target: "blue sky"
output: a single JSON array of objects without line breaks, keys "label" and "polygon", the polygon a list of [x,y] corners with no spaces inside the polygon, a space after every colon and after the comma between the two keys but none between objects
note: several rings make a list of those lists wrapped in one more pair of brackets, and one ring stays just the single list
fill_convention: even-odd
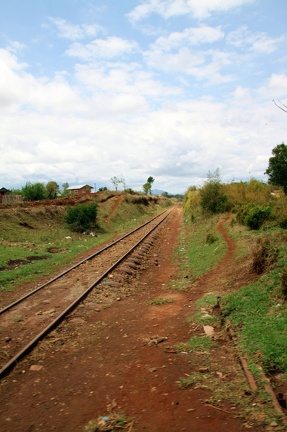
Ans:
[{"label": "blue sky", "polygon": [[70,185],[88,184],[112,188],[111,177],[123,177],[129,187],[140,190],[150,175],[155,178],[154,187],[173,193],[183,193],[191,185],[203,185],[208,173],[219,168],[223,182],[247,180],[253,177],[267,181],[265,173],[272,148],[286,139],[287,114],[276,107],[273,100],[287,104],[287,0],[148,0],[144,1],[92,0],[1,0],[0,26],[0,187],[17,188],[28,182],[55,180],[60,185],[67,181]]}]

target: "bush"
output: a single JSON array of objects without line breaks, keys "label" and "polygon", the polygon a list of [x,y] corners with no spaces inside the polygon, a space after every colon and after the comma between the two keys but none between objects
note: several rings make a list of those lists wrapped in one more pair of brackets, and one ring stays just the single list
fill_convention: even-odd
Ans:
[{"label": "bush", "polygon": [[97,203],[92,203],[88,204],[80,204],[74,207],[68,207],[67,214],[65,218],[66,223],[68,223],[73,231],[80,232],[88,231],[96,227],[97,209],[98,206]]},{"label": "bush", "polygon": [[236,219],[237,223],[244,225],[245,223],[245,219],[249,212],[254,206],[256,204],[252,203],[254,204],[249,203],[249,204],[238,206],[234,209],[234,210],[236,214]]},{"label": "bush", "polygon": [[135,191],[131,188],[125,188],[124,191],[125,193],[132,194],[133,195],[137,193],[136,191]]},{"label": "bush", "polygon": [[21,192],[23,199],[29,201],[33,201],[42,200],[47,198],[47,192],[45,187],[44,184],[38,182],[33,184],[28,182],[22,189]]},{"label": "bush", "polygon": [[220,183],[208,183],[200,190],[201,204],[202,208],[205,212],[213,214],[222,213],[228,210],[228,201],[227,196],[223,193],[223,189]]},{"label": "bush", "polygon": [[270,206],[257,206],[259,205],[252,207],[248,212],[244,218],[244,224],[248,226],[251,229],[258,230],[263,224],[266,221],[270,218],[271,212],[272,210]]}]

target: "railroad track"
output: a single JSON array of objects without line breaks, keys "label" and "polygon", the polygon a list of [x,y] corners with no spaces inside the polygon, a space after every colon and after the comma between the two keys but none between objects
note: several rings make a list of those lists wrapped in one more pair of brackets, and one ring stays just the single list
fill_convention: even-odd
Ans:
[{"label": "railroad track", "polygon": [[166,210],[140,226],[86,258],[56,276],[0,310],[0,340],[5,343],[0,352],[0,379],[8,374],[14,366],[32,350],[38,343],[54,329],[89,296],[96,298],[102,296],[107,288],[113,288],[114,299],[117,299],[117,291],[134,272],[139,269],[143,258],[148,252],[156,238],[156,233],[170,215],[171,210]]}]

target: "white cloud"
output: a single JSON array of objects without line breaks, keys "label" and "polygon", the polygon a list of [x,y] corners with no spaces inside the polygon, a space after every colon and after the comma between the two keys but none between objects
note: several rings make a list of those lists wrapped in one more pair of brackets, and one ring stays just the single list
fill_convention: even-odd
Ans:
[{"label": "white cloud", "polygon": [[152,49],[167,52],[183,46],[190,46],[203,44],[216,42],[224,37],[224,33],[222,31],[220,27],[201,26],[197,27],[187,28],[181,32],[174,32],[165,37],[161,36],[151,46]]},{"label": "white cloud", "polygon": [[257,91],[260,96],[261,97],[265,98],[269,97],[271,99],[283,99],[287,97],[287,75],[282,73],[283,74],[279,74],[273,73],[269,78]]},{"label": "white cloud", "polygon": [[91,42],[87,44],[73,43],[70,47],[66,52],[66,54],[73,57],[77,57],[86,60],[97,60],[100,58],[105,58],[107,59],[120,56],[131,53],[137,50],[138,46],[136,42],[127,40],[117,37],[112,37],[112,36],[105,39],[96,39]]},{"label": "white cloud", "polygon": [[63,19],[55,17],[50,17],[49,20],[56,28],[58,33],[58,36],[65,39],[74,40],[78,40],[83,39],[87,37],[93,37],[97,35],[102,30],[100,26],[96,24],[74,24],[70,23]]},{"label": "white cloud", "polygon": [[227,43],[241,49],[247,49],[253,52],[269,54],[277,50],[279,45],[283,41],[283,37],[277,38],[272,38],[262,32],[258,33],[253,33],[245,27],[241,27],[231,32],[227,36]]},{"label": "white cloud", "polygon": [[147,17],[153,13],[157,13],[166,19],[176,16],[185,15],[191,15],[199,19],[207,18],[212,12],[225,12],[252,2],[255,0],[180,0],[149,0],[142,3],[134,8],[128,15],[129,19],[133,22],[137,22],[147,18]]},{"label": "white cloud", "polygon": [[144,57],[149,67],[171,73],[175,72],[179,75],[189,75],[194,77],[198,80],[204,80],[210,84],[215,84],[233,81],[236,78],[231,74],[224,73],[223,66],[232,63],[232,54],[221,51],[213,50],[201,50],[196,51],[186,47],[178,48],[178,51],[173,53],[165,53],[159,50],[150,50],[144,53]]},{"label": "white cloud", "polygon": [[91,94],[99,95],[100,94],[106,94],[110,97],[118,95],[130,95],[141,96],[142,98],[152,96],[156,98],[161,98],[170,95],[177,95],[181,93],[181,89],[171,86],[167,86],[153,78],[152,74],[141,69],[140,65],[133,63],[129,64],[117,63],[108,68],[107,65],[93,64],[84,65],[78,64],[75,66],[76,76],[80,83],[88,89]]},{"label": "white cloud", "polygon": [[0,74],[2,78],[0,81],[0,110],[6,111],[7,109],[18,110],[22,108],[30,110],[49,110],[63,112],[82,110],[83,106],[77,94],[77,91],[70,86],[61,76],[57,76],[53,79],[41,78],[36,79],[33,75],[26,72],[27,65],[18,62],[17,58],[6,50],[0,50]]}]

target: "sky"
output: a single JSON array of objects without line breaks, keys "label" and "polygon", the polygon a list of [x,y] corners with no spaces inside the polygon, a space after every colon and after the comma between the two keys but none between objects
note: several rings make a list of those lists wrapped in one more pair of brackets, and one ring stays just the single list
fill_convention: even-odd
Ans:
[{"label": "sky", "polygon": [[155,179],[152,187],[174,194],[183,193],[191,186],[202,186],[210,173],[219,169],[222,182],[247,181],[252,178],[269,181],[265,173],[274,147],[287,139],[287,115],[274,104],[287,103],[287,0],[54,0],[0,0],[0,187],[19,188],[27,183],[56,181],[59,185],[68,182],[70,186],[89,184],[97,189],[105,186],[113,190],[112,177],[124,178],[127,187],[140,191],[150,175]]}]

